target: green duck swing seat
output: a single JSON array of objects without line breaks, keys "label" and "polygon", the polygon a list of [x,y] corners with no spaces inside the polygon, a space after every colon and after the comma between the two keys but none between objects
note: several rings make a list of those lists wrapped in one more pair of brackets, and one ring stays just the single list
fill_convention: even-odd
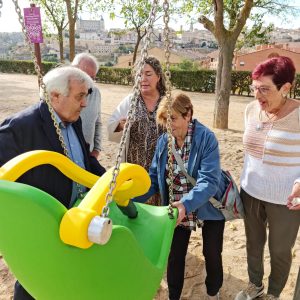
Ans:
[{"label": "green duck swing seat", "polygon": [[[62,242],[59,232],[62,226],[62,221],[68,213],[67,209],[59,202],[48,194],[38,189],[24,184],[13,182],[27,170],[27,166],[33,167],[45,163],[52,164],[60,169],[66,175],[92,188],[75,210],[84,216],[83,221],[87,224],[89,220],[88,215],[94,216],[99,213],[104,196],[107,192],[108,184],[112,174],[112,169],[100,178],[80,168],[63,155],[57,153],[44,151],[32,151],[19,156],[6,163],[0,170],[0,251],[15,276],[36,299],[152,299],[159,285],[164,272],[173,233],[175,219],[168,218],[166,208],[137,204],[138,218],[131,219],[121,213],[113,201],[110,205],[110,217],[113,223],[111,237],[106,245],[91,245],[85,233],[86,243],[83,248],[71,246]],[[123,164],[116,182],[116,191],[120,187],[120,195],[116,192],[114,197],[124,199],[124,194],[130,195],[144,193],[149,186],[149,179],[145,170],[140,166],[128,164]]]},{"label": "green duck swing seat", "polygon": [[[52,152],[39,150],[22,154],[8,162],[0,168],[0,252],[14,275],[34,298],[43,300],[52,299],[110,299],[114,300],[133,299],[153,299],[164,273],[177,217],[169,218],[174,213],[171,207],[155,207],[137,203],[136,208],[139,215],[135,218],[129,218],[121,212],[116,203],[121,207],[126,207],[130,199],[146,192],[150,184],[149,176],[143,168],[137,165],[121,163],[121,156],[128,134],[129,123],[132,119],[139,88],[140,76],[150,39],[150,35],[155,17],[155,10],[159,0],[154,0],[150,15],[145,44],[142,50],[134,87],[134,91],[115,167],[109,170],[100,178],[80,168],[68,158],[68,152],[53,114],[53,109],[50,104],[40,70],[27,36],[23,20],[17,0],[13,0],[27,43],[31,50],[39,81],[46,94],[46,101],[64,151],[64,155]],[[76,206],[68,210],[58,201],[48,194],[34,187],[15,182],[20,176],[32,168],[44,164],[51,164],[74,181],[91,188],[82,201]],[[164,0],[165,17],[167,82],[167,97],[170,101],[170,88],[168,24],[168,1]],[[168,113],[169,150],[171,154],[170,116]],[[170,179],[169,194],[172,203],[172,183]],[[169,175],[172,179],[171,158],[169,160]]]}]

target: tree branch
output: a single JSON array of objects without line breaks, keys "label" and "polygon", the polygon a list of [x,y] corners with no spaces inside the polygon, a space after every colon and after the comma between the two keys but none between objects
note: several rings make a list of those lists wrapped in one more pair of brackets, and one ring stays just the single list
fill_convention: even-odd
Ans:
[{"label": "tree branch", "polygon": [[214,34],[219,44],[219,45],[223,42],[224,38],[226,38],[228,30],[227,31],[224,25],[224,0],[213,0],[214,10],[214,18],[215,32]]},{"label": "tree branch", "polygon": [[245,3],[238,17],[235,25],[232,30],[232,37],[235,39],[237,39],[247,20],[250,14],[252,8],[254,4],[253,0],[245,0]]},{"label": "tree branch", "polygon": [[204,27],[205,28],[211,32],[213,35],[215,32],[215,26],[213,22],[209,20],[206,16],[202,15],[198,18],[198,20]]},{"label": "tree branch", "polygon": [[78,10],[79,0],[75,0],[74,12],[73,19],[76,23],[78,16]]},{"label": "tree branch", "polygon": [[213,1],[214,7],[214,16],[215,24],[216,28],[221,28],[225,29],[224,26],[224,15],[223,17],[224,11],[224,5],[223,0],[215,0]]}]

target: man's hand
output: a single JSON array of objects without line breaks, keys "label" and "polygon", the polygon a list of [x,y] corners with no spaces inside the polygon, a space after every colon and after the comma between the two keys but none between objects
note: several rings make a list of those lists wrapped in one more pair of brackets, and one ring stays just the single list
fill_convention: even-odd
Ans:
[{"label": "man's hand", "polygon": [[181,202],[177,201],[175,202],[173,202],[172,205],[173,208],[177,208],[178,210],[178,216],[177,220],[176,225],[179,225],[184,217],[186,216],[186,210],[184,206]]},{"label": "man's hand", "polygon": [[[297,201],[293,199],[296,198],[300,197],[300,183],[296,182],[293,186],[292,192],[289,196],[288,198],[287,207],[291,210],[300,210],[300,203],[296,204],[295,205],[295,201],[296,203]],[[294,200],[294,203],[293,202]]]}]

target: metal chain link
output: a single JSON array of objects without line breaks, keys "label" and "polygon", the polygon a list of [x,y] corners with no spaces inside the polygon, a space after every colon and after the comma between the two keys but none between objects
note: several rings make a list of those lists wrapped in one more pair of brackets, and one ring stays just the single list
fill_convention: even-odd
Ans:
[{"label": "metal chain link", "polygon": [[0,0],[0,18],[1,16],[1,10],[3,6],[3,4],[2,0]]},{"label": "metal chain link", "polygon": [[[28,47],[29,48],[34,65],[34,67],[38,77],[38,81],[40,85],[40,87],[43,91],[44,96],[44,100],[46,103],[48,107],[50,114],[52,120],[57,134],[65,155],[66,156],[71,159],[60,128],[55,116],[53,107],[52,106],[50,102],[48,94],[46,88],[46,86],[43,81],[43,76],[42,74],[38,63],[26,29],[24,19],[22,15],[21,10],[18,4],[18,0],[12,0],[15,6],[15,10],[18,16],[19,23],[21,24],[22,30],[23,33],[25,38],[25,42]],[[76,186],[78,194],[80,198],[83,198],[83,194],[80,185],[76,182]]]},{"label": "metal chain link", "polygon": [[167,112],[167,120],[166,125],[168,136],[168,176],[169,200],[169,205],[168,209],[170,218],[174,218],[174,213],[172,205],[174,201],[173,186],[173,170],[172,149],[172,145],[173,141],[172,134],[171,121],[172,123],[171,116],[171,101],[172,103],[171,96],[171,83],[170,78],[171,80],[170,63],[170,49],[171,45],[170,40],[170,30],[168,25],[169,23],[169,5],[168,0],[164,0],[163,6],[164,14],[163,20],[164,22],[164,40],[165,52],[166,70],[165,68],[166,85],[167,89],[166,90]]},{"label": "metal chain link", "polygon": [[115,166],[113,170],[113,176],[109,186],[109,191],[106,197],[106,203],[102,210],[101,217],[107,217],[109,213],[109,205],[112,201],[112,194],[116,186],[116,180],[118,175],[120,171],[120,167],[122,156],[126,146],[126,140],[129,139],[129,129],[134,117],[135,110],[138,98],[140,91],[141,74],[145,64],[145,60],[148,56],[148,49],[150,42],[150,37],[153,32],[153,25],[155,20],[156,12],[159,0],[154,0],[151,9],[148,20],[147,32],[145,38],[145,42],[141,51],[140,59],[136,66],[136,71],[133,90],[133,93],[130,100],[130,106],[127,117],[119,147],[119,150],[117,155],[116,160]]}]

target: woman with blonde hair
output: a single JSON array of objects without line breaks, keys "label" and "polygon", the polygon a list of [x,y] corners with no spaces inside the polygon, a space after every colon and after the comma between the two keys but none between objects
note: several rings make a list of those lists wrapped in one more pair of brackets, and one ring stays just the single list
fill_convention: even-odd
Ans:
[{"label": "woman with blonde hair", "polygon": [[[189,97],[184,94],[178,94],[171,99],[172,119],[173,153],[172,157],[173,165],[173,187],[174,201],[173,206],[178,209],[177,226],[175,230],[168,262],[167,277],[170,300],[179,300],[182,291],[184,280],[185,258],[192,229],[196,231],[196,225],[202,225],[203,251],[207,275],[205,281],[208,299],[219,299],[219,290],[222,286],[223,278],[222,257],[223,235],[225,221],[221,212],[210,203],[209,199],[219,192],[221,173],[219,151],[217,139],[211,130],[193,118],[193,106]],[[142,202],[155,193],[159,192],[162,200],[162,205],[169,205],[168,186],[166,180],[168,176],[168,141],[166,132],[159,138],[149,172],[152,184],[148,193],[133,200]],[[157,112],[157,123],[166,126],[167,112],[167,102],[164,97],[159,106]],[[196,182],[190,183],[189,174]]]}]

